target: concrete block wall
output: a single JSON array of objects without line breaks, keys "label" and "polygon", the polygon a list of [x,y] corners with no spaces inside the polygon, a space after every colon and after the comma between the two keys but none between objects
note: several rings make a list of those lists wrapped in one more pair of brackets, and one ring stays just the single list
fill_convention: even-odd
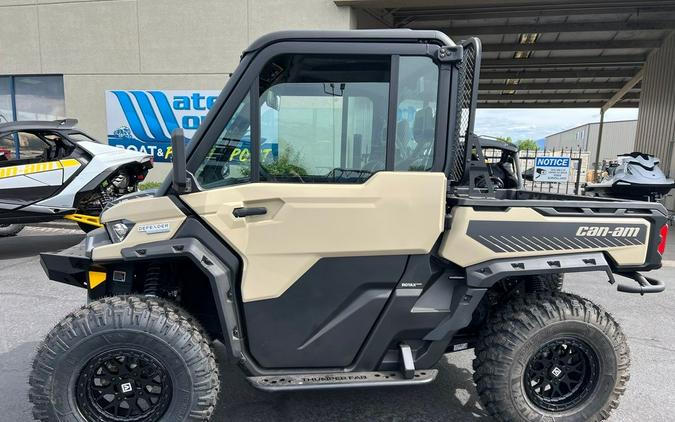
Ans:
[{"label": "concrete block wall", "polygon": [[[241,51],[259,36],[272,31],[292,29],[350,29],[356,27],[356,20],[350,7],[337,7],[332,0],[26,0],[0,0],[0,75],[63,74],[66,115],[79,120],[81,128],[103,142],[106,138],[105,91],[112,89],[221,89],[238,64]],[[166,165],[158,165],[149,180],[159,180],[169,171]]]}]

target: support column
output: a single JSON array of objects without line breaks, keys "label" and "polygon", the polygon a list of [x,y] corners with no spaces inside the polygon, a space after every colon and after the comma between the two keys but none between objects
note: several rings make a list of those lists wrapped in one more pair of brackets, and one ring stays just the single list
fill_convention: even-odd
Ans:
[{"label": "support column", "polygon": [[600,119],[598,133],[598,138],[596,150],[595,164],[594,169],[595,167],[595,178],[597,182],[600,172],[600,164],[599,166],[600,159],[600,155],[602,142],[602,138],[604,123],[604,119],[605,109],[601,107],[600,114]]}]

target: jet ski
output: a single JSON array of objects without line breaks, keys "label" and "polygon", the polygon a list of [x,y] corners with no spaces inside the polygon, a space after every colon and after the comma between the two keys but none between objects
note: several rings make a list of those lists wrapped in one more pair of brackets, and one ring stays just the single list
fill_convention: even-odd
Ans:
[{"label": "jet ski", "polygon": [[659,158],[638,152],[617,155],[617,162],[610,164],[606,169],[607,175],[598,183],[588,183],[585,189],[586,193],[596,196],[656,202],[675,187],[675,180],[666,177],[658,165],[660,162]]}]

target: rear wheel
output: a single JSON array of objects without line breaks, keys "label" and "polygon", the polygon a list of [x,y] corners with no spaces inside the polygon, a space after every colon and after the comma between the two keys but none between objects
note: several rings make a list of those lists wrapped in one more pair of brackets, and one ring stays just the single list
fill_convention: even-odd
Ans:
[{"label": "rear wheel", "polygon": [[33,405],[33,416],[40,421],[104,421],[108,422],[208,420],[214,410],[219,388],[219,378],[213,352],[197,325],[191,322],[179,308],[157,300],[137,297],[115,297],[93,302],[66,317],[48,335],[38,349],[29,380],[30,386],[29,398]]},{"label": "rear wheel", "polygon": [[487,321],[476,347],[475,372],[474,377],[481,400],[488,412],[498,421],[526,421],[539,420],[562,421],[600,421],[608,418],[612,409],[616,408],[629,380],[629,348],[619,326],[609,314],[590,301],[574,295],[561,293],[545,294],[537,293],[508,302]]},{"label": "rear wheel", "polygon": [[20,232],[24,227],[24,225],[18,224],[0,224],[0,237],[5,237],[14,236]]}]

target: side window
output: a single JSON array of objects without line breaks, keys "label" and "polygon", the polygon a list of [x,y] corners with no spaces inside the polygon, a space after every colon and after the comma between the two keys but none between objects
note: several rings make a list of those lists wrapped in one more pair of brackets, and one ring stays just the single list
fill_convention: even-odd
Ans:
[{"label": "side window", "polygon": [[251,174],[250,133],[250,95],[246,95],[245,99],[240,104],[204,160],[195,173],[196,180],[203,188],[212,188],[249,182]]},{"label": "side window", "polygon": [[306,183],[360,183],[385,167],[389,79],[391,58],[387,56],[281,55],[269,62],[260,75],[260,118],[261,126],[260,181]]},{"label": "side window", "polygon": [[14,160],[16,157],[16,145],[14,135],[10,133],[0,136],[0,166],[5,165],[11,165],[7,162]]},{"label": "side window", "polygon": [[394,169],[398,171],[428,171],[432,167],[435,139],[436,116],[438,83],[438,67],[429,57],[401,57],[399,67],[396,133],[395,160]]},{"label": "side window", "polygon": [[[33,162],[48,161],[50,148],[48,143],[35,134],[26,132],[13,132],[3,135],[0,139],[0,162],[12,161],[17,164],[23,164],[27,162]],[[19,151],[16,150],[16,140],[18,140]],[[5,165],[12,165],[12,163],[5,163]]]}]

